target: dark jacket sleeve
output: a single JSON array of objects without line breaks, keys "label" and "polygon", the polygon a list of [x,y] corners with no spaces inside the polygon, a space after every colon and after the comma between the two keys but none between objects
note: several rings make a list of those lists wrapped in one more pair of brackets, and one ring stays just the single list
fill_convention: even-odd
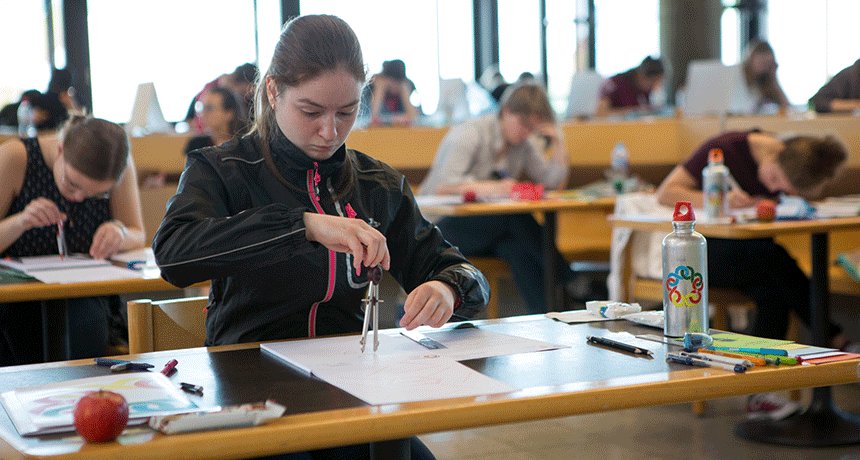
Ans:
[{"label": "dark jacket sleeve", "polygon": [[420,212],[408,184],[402,178],[401,183],[402,196],[387,237],[392,261],[391,272],[406,291],[410,292],[422,283],[433,280],[441,281],[451,286],[456,292],[461,302],[454,313],[466,317],[472,317],[483,309],[489,300],[490,293],[487,280],[481,272],[467,261],[459,251],[444,239],[439,229],[433,224],[427,221]]},{"label": "dark jacket sleeve", "polygon": [[859,78],[851,73],[857,73],[860,68],[860,61],[856,61],[853,65],[838,72],[832,79],[819,89],[817,93],[809,100],[814,106],[816,112],[821,113],[826,113],[831,112],[831,102],[835,99],[851,99],[856,97],[854,95],[860,92],[860,88],[852,89],[852,79],[855,83]]},{"label": "dark jacket sleeve", "polygon": [[258,269],[310,252],[316,243],[307,242],[303,220],[304,209],[291,209],[281,203],[252,208],[249,199],[241,200],[243,194],[235,190],[246,186],[242,183],[230,183],[232,195],[225,185],[225,180],[200,151],[190,153],[175,195],[169,200],[165,217],[155,235],[152,246],[162,277],[176,286],[182,287],[198,282],[227,276],[243,270]]}]

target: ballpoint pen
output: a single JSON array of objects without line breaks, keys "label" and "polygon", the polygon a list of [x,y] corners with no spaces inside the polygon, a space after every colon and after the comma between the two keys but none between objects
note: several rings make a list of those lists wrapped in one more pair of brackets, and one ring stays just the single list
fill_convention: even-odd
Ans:
[{"label": "ballpoint pen", "polygon": [[699,359],[669,352],[666,359],[668,361],[699,367],[713,367],[735,372],[738,373],[744,373],[748,368],[740,364],[730,364],[716,361]]},{"label": "ballpoint pen", "polygon": [[653,356],[653,351],[638,347],[637,346],[603,337],[593,336],[587,336],[587,342],[594,343],[625,351],[636,354],[643,354],[650,357]]},{"label": "ballpoint pen", "polygon": [[382,302],[379,298],[379,283],[382,277],[382,269],[378,266],[367,268],[367,274],[369,282],[366,298],[364,299],[365,307],[362,335],[360,342],[361,346],[361,352],[364,353],[370,322],[372,317],[372,326],[374,339],[373,352],[377,351],[379,343],[378,336],[378,304]]},{"label": "ballpoint pen", "polygon": [[64,229],[64,223],[60,220],[57,224],[56,237],[57,243],[59,256],[61,260],[64,259],[67,253]]},{"label": "ballpoint pen", "polygon": [[747,368],[753,367],[754,363],[746,359],[726,356],[712,354],[681,351],[678,353],[682,356],[687,356],[695,359],[699,359],[709,361],[721,362],[733,365],[741,365]]}]

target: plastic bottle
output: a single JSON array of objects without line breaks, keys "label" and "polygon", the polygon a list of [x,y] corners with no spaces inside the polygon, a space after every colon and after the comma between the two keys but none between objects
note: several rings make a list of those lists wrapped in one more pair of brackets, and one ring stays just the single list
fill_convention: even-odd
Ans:
[{"label": "plastic bottle", "polygon": [[22,100],[19,105],[17,112],[19,137],[23,139],[30,138],[35,138],[37,135],[37,131],[35,127],[33,111],[29,101],[25,100]]},{"label": "plastic bottle", "polygon": [[617,194],[624,193],[625,189],[625,182],[629,174],[629,155],[626,147],[623,142],[617,142],[613,148],[611,154],[611,179],[613,188]]},{"label": "plastic bottle", "polygon": [[710,150],[708,166],[705,167],[702,172],[702,184],[704,209],[705,219],[714,219],[727,216],[727,200],[726,196],[729,189],[729,170],[723,163],[723,151],[717,148]]},{"label": "plastic bottle", "polygon": [[683,337],[686,332],[709,333],[708,313],[707,243],[702,235],[694,231],[695,217],[691,203],[687,201],[680,201],[675,204],[673,220],[673,231],[663,239],[662,248],[664,325],[664,335],[671,337]]}]

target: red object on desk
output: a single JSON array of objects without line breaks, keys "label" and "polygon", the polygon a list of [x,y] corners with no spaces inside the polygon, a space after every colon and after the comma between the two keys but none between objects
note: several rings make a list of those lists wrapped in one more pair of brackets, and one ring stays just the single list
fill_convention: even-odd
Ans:
[{"label": "red object on desk", "polygon": [[172,359],[166,363],[164,367],[160,372],[164,375],[166,376],[170,376],[175,370],[175,368],[178,363],[177,359]]},{"label": "red object on desk", "polygon": [[518,182],[513,185],[511,192],[511,197],[513,200],[528,201],[534,201],[541,200],[544,196],[544,185],[527,182]]}]

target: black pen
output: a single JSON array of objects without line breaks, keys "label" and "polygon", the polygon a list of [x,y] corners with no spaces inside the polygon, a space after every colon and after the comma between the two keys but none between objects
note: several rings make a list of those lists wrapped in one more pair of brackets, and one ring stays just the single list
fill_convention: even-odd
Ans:
[{"label": "black pen", "polygon": [[594,343],[625,351],[636,354],[643,354],[653,358],[653,352],[649,350],[625,343],[603,337],[593,336],[587,336],[587,342]]}]

